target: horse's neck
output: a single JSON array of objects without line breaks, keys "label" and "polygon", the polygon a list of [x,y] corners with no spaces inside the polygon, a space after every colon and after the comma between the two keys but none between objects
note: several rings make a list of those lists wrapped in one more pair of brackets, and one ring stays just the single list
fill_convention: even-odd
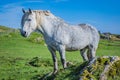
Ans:
[{"label": "horse's neck", "polygon": [[41,30],[42,28],[42,33],[45,38],[51,38],[57,30],[58,33],[59,29],[57,28],[63,27],[61,26],[67,23],[63,23],[65,22],[61,19],[54,16],[54,18],[49,18],[49,17],[44,19],[44,23],[42,23]]},{"label": "horse's neck", "polygon": [[40,27],[39,25],[39,30],[40,30],[44,37],[51,37],[53,33],[52,30],[53,32],[53,28],[54,26],[50,23],[52,22],[49,22],[45,17],[44,21]]}]

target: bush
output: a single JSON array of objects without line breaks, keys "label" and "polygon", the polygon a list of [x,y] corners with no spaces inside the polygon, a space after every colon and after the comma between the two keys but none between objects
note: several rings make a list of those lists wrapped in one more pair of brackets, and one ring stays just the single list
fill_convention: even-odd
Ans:
[{"label": "bush", "polygon": [[35,32],[32,34],[31,35],[27,40],[33,43],[41,44],[45,44],[44,41],[44,40],[42,35]]}]

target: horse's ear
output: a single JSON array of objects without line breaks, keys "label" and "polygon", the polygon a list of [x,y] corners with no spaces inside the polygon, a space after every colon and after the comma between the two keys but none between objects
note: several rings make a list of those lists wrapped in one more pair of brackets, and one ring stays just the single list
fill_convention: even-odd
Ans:
[{"label": "horse's ear", "polygon": [[32,11],[29,7],[29,13],[32,13]]},{"label": "horse's ear", "polygon": [[22,7],[22,12],[25,13],[25,11]]},{"label": "horse's ear", "polygon": [[48,10],[44,11],[44,14],[47,16],[51,15],[50,14],[50,12],[51,11]]}]

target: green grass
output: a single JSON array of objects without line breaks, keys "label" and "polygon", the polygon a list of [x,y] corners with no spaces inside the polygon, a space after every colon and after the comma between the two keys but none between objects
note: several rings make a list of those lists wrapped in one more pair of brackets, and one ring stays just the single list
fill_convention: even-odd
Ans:
[{"label": "green grass", "polygon": [[97,56],[120,56],[120,41],[111,41],[105,40],[101,40],[97,51]]},{"label": "green grass", "polygon": [[[42,43],[40,42],[37,43],[37,42],[32,41],[32,39],[35,39],[34,35],[37,35],[38,38],[38,34],[34,34],[29,38],[27,39],[22,37],[19,32],[14,32],[16,33],[12,33],[1,35],[0,36],[0,80],[31,80],[29,79],[36,80],[39,78],[39,79],[43,77],[49,73],[53,70],[53,64],[51,55],[48,50],[46,46],[45,47],[42,41]],[[74,51],[76,52],[66,52],[66,57],[68,62],[69,61],[73,63],[73,64],[69,66],[69,68],[65,70],[63,70],[60,60],[59,54],[57,52],[57,56],[59,63],[59,72],[57,76],[54,78],[57,80],[68,80],[77,79],[76,77],[75,79],[75,74],[72,72],[75,72],[82,62],[83,62],[79,51]],[[101,40],[99,46],[98,50],[96,55],[99,56],[120,56],[120,41],[113,41]],[[34,64],[39,64],[39,66],[33,66],[28,63],[35,58],[37,57],[38,58],[38,62]],[[53,77],[51,76],[47,78],[51,79]]]},{"label": "green grass", "polygon": [[12,29],[4,26],[2,26],[0,24],[0,32],[4,31],[3,32],[10,30],[10,29]]}]

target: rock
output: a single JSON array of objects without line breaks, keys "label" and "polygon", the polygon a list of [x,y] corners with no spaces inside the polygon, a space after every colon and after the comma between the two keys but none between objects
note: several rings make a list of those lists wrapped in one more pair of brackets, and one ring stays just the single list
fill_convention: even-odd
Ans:
[{"label": "rock", "polygon": [[[79,74],[80,76],[79,80],[107,80],[108,76],[111,75],[114,77],[115,76],[117,71],[120,72],[120,68],[118,69],[116,68],[120,66],[120,57],[116,56],[104,56],[102,57],[98,57],[93,60],[89,62],[88,63],[80,72]],[[101,73],[100,72],[97,79],[94,75],[96,71],[97,73],[97,70],[102,70],[100,71]]]}]

